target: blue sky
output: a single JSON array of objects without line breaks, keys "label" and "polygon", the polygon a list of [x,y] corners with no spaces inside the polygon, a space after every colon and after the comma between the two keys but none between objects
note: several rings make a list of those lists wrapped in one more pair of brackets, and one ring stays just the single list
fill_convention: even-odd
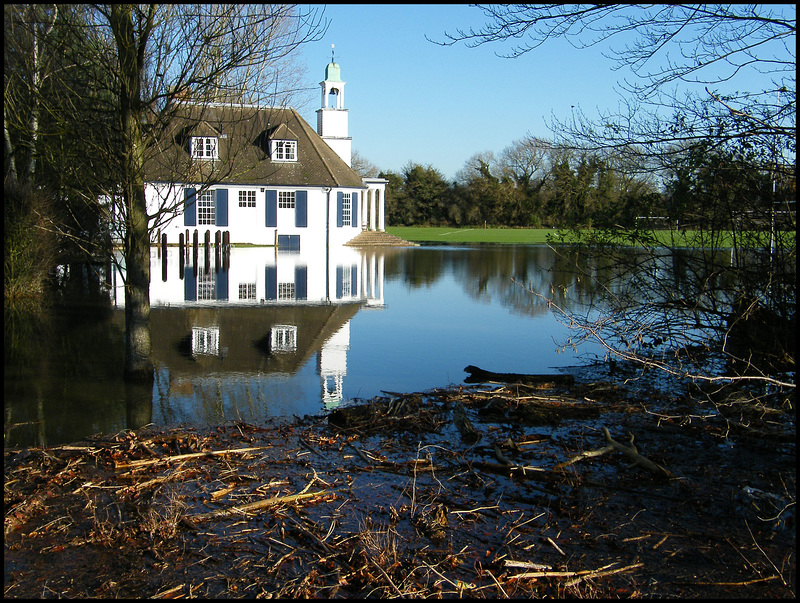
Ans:
[{"label": "blue sky", "polygon": [[349,113],[349,134],[353,140],[353,149],[381,169],[400,172],[409,161],[435,167],[450,181],[474,153],[489,151],[497,153],[527,134],[550,138],[547,122],[568,117],[574,105],[591,118],[601,109],[616,109],[621,98],[614,90],[623,73],[612,70],[613,62],[601,55],[602,48],[578,50],[559,38],[515,60],[495,56],[509,47],[493,44],[468,49],[463,43],[447,47],[438,46],[424,39],[445,40],[445,32],[478,28],[486,21],[482,10],[464,5],[334,5],[324,7],[330,26],[322,41],[304,45],[300,52],[307,66],[307,85],[313,89],[310,102],[297,108],[313,127],[321,100],[320,85],[334,45],[335,56],[345,82],[344,101]]},{"label": "blue sky", "polygon": [[301,51],[308,68],[307,79],[317,94],[299,112],[313,126],[321,100],[320,85],[331,56],[331,43],[345,83],[344,100],[349,113],[349,133],[353,140],[353,149],[381,169],[399,172],[410,161],[435,167],[449,180],[475,152],[492,151],[497,153],[528,133],[548,137],[546,122],[552,113],[561,118],[569,114],[571,105],[579,105],[586,111],[596,106],[616,106],[617,99],[612,90],[617,77],[611,70],[611,63],[595,51],[581,53],[561,41],[515,60],[495,56],[500,47],[467,48],[462,44],[443,48],[424,39],[444,40],[444,32],[483,24],[483,12],[465,5],[327,5],[324,13],[331,23],[322,41],[304,46]]}]

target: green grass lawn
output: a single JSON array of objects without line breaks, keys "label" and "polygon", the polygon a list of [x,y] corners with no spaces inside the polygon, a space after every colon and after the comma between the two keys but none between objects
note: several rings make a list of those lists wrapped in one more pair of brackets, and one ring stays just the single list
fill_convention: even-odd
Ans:
[{"label": "green grass lawn", "polygon": [[[408,241],[440,244],[445,243],[467,244],[472,243],[513,244],[548,244],[548,236],[554,237],[554,242],[558,242],[558,230],[549,228],[531,229],[521,228],[489,228],[425,227],[387,227],[386,231],[390,234],[400,237]],[[673,247],[709,247],[708,241],[704,244],[698,237],[699,233],[695,231],[670,232],[671,231],[655,231],[655,237],[665,245]],[[753,245],[753,241],[760,240],[760,244],[765,246],[769,245],[769,232],[760,232],[741,245],[745,247]],[[733,239],[715,241],[714,248],[733,246]],[[791,232],[792,242],[795,237]]]},{"label": "green grass lawn", "polygon": [[441,243],[484,243],[507,244],[543,244],[547,242],[546,238],[547,234],[556,234],[554,229],[473,228],[439,227],[387,227],[386,232],[412,242]]}]

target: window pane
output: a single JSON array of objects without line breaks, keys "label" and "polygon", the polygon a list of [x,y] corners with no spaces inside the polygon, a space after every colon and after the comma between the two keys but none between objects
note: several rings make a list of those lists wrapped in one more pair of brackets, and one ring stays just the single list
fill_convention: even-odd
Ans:
[{"label": "window pane", "polygon": [[342,224],[345,226],[351,226],[351,195],[352,194],[348,193],[343,194],[342,207]]},{"label": "window pane", "polygon": [[213,191],[204,191],[197,196],[198,224],[201,225],[211,225],[215,224],[215,207]]},{"label": "window pane", "polygon": [[279,191],[278,196],[278,207],[286,209],[295,209],[295,191]]}]

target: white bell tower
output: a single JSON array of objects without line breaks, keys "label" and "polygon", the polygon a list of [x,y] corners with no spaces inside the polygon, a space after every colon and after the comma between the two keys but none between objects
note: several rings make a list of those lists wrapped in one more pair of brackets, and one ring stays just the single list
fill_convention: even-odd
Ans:
[{"label": "white bell tower", "polygon": [[320,83],[322,90],[322,98],[321,107],[317,112],[317,132],[330,147],[344,160],[347,165],[351,167],[352,138],[348,136],[348,110],[344,108],[344,88],[345,82],[341,80],[340,67],[334,60],[333,53],[334,46],[332,43],[332,58],[325,71],[325,80]]}]

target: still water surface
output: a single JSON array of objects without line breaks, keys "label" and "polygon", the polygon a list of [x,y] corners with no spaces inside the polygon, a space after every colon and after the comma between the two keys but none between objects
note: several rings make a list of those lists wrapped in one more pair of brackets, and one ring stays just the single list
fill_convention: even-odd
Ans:
[{"label": "still water surface", "polygon": [[369,399],[385,391],[411,392],[463,382],[467,364],[499,372],[548,373],[600,356],[600,349],[588,347],[562,352],[559,343],[569,338],[568,330],[556,321],[543,300],[513,281],[548,295],[553,288],[580,286],[568,270],[561,270],[553,250],[542,246],[423,247],[361,250],[349,248],[330,249],[323,258],[265,248],[232,249],[229,258],[185,255],[170,247],[163,258],[154,247],[151,254],[152,340],[157,379],[149,387],[122,382],[124,323],[123,273],[109,267],[101,272],[100,284],[86,269],[72,267],[63,273],[63,301],[36,324],[6,319],[5,368],[5,446],[64,444],[95,433],[111,433],[144,425],[211,424],[232,420],[260,423],[269,417],[320,413],[356,399]]}]

